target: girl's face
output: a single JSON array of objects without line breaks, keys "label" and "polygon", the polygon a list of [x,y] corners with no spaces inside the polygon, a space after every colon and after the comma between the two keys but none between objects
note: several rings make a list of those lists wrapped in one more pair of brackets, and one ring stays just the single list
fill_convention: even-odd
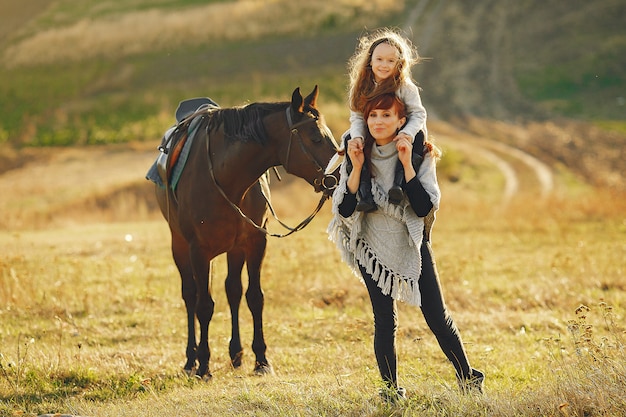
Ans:
[{"label": "girl's face", "polygon": [[398,131],[404,124],[407,118],[403,117],[400,117],[395,106],[393,106],[389,109],[372,109],[367,116],[367,122],[368,128],[377,145],[381,146],[390,142],[395,138]]},{"label": "girl's face", "polygon": [[381,43],[375,47],[372,53],[371,62],[372,71],[376,82],[378,83],[394,75],[397,71],[397,67],[399,59],[397,49],[388,43]]}]

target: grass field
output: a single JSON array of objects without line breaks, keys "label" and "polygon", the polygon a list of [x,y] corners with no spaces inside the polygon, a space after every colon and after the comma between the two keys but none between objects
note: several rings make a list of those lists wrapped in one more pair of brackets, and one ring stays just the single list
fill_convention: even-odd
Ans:
[{"label": "grass field", "polygon": [[[365,289],[342,263],[324,231],[330,216],[328,205],[306,229],[286,239],[270,239],[263,277],[266,299],[265,320],[268,354],[276,375],[263,378],[252,376],[252,355],[248,347],[242,369],[231,369],[228,358],[229,316],[223,287],[224,259],[215,260],[212,274],[216,311],[211,327],[213,381],[205,383],[182,376],[186,325],[177,274],[170,256],[168,229],[143,193],[117,193],[118,209],[96,204],[90,198],[77,199],[68,189],[59,188],[71,210],[54,209],[47,225],[39,211],[36,227],[25,226],[0,232],[0,366],[0,415],[34,415],[56,412],[87,416],[227,415],[284,416],[334,415],[613,416],[626,412],[624,352],[626,285],[623,260],[626,253],[626,204],[622,194],[590,188],[558,173],[553,194],[541,200],[530,180],[519,180],[525,187],[509,203],[501,203],[501,174],[487,166],[475,165],[482,175],[464,173],[461,181],[442,180],[444,198],[434,232],[434,249],[448,303],[460,328],[473,366],[487,373],[485,397],[463,396],[458,393],[451,365],[447,363],[418,310],[401,304],[399,342],[401,383],[408,389],[408,402],[391,408],[378,401],[378,376],[373,355],[371,313]],[[275,185],[274,201],[282,218],[292,225],[313,209],[317,196],[300,180]],[[98,166],[103,150],[69,151],[64,161],[75,161],[77,176],[89,175],[79,166]],[[141,148],[124,151],[113,147],[110,155],[136,155],[136,163],[124,156],[128,173],[141,172],[152,157]],[[242,316],[242,336],[246,347],[251,343],[251,318],[245,310]],[[115,175],[108,180],[113,188],[130,189]],[[97,195],[106,196],[106,184],[92,181]],[[18,188],[3,192],[24,205]],[[277,222],[270,222],[270,229],[279,230]],[[447,158],[463,158],[450,151]],[[11,183],[20,177],[17,169]]]},{"label": "grass field", "polygon": [[[368,0],[315,1],[199,0],[26,0],[0,3],[0,379],[0,417],[64,413],[86,417],[133,416],[617,416],[626,415],[626,194],[626,125],[624,115],[624,1],[604,0],[575,4],[534,0],[508,4],[494,0],[459,2]],[[426,60],[414,69],[429,113],[429,131],[445,152],[438,169],[444,198],[434,230],[433,246],[447,302],[460,329],[473,366],[487,373],[485,396],[460,395],[453,373],[418,310],[401,304],[398,343],[400,382],[408,391],[408,400],[396,406],[383,405],[378,396],[379,378],[373,353],[371,309],[365,288],[340,260],[324,231],[330,219],[329,203],[306,229],[285,239],[270,239],[263,272],[265,334],[274,376],[252,376],[251,317],[242,304],[242,337],[246,350],[242,369],[231,369],[228,354],[230,319],[224,289],[225,259],[214,260],[211,278],[216,310],[210,329],[212,382],[201,382],[183,375],[186,323],[178,275],[170,255],[168,228],[156,208],[150,183],[142,180],[179,99],[209,95],[225,107],[252,101],[287,100],[296,86],[308,91],[320,84],[320,106],[336,138],[347,126],[345,63],[361,32],[383,25],[406,28]],[[294,225],[313,210],[318,198],[305,183],[288,178],[272,184],[274,204],[283,220]],[[277,221],[270,221],[270,231],[280,231]]]}]

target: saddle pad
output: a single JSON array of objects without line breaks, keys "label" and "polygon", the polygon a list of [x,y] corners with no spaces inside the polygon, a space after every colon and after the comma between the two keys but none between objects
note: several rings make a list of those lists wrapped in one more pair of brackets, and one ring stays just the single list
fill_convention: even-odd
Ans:
[{"label": "saddle pad", "polygon": [[[200,123],[200,119],[196,118],[189,124],[187,139],[172,170],[171,177],[169,181],[171,190],[175,190],[183,170],[186,164],[193,141],[197,132],[198,127]],[[150,180],[160,187],[164,188],[167,181],[162,176],[159,171],[159,165],[165,166],[169,154],[161,152],[146,174],[146,179]],[[165,135],[169,135],[173,133],[174,129],[169,129]],[[167,141],[167,151],[171,142]]]},{"label": "saddle pad", "polygon": [[175,190],[183,170],[188,158],[189,152],[199,125],[201,118],[195,118],[190,124],[188,130],[188,136],[177,161],[175,161],[170,180],[170,186],[172,190]]},{"label": "saddle pad", "polygon": [[161,188],[165,188],[165,185],[158,172],[157,165],[158,160],[159,158],[162,154],[155,160],[155,161],[151,166],[146,174],[145,178],[150,181],[151,181]]},{"label": "saddle pad", "polygon": [[[167,161],[171,143],[169,137],[176,128],[176,124],[166,132],[159,147],[160,153],[156,160],[149,169],[145,177],[163,189],[167,180]],[[198,97],[184,100],[180,102],[174,114],[178,125],[186,118],[203,108],[219,108],[219,104],[207,97]],[[188,137],[175,163],[171,184],[172,189],[175,189],[183,169],[186,163],[193,137],[197,128],[197,121],[192,130],[193,120],[188,129]],[[162,146],[166,146],[165,153],[162,149]]]}]

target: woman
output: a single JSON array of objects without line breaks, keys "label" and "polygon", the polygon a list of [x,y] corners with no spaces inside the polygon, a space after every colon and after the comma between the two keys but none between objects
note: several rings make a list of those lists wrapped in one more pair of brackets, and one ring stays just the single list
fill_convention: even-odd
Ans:
[{"label": "woman", "polygon": [[[346,149],[347,157],[341,168],[341,181],[333,195],[333,219],[328,228],[330,239],[337,244],[344,260],[352,269],[355,274],[360,275],[368,290],[374,314],[374,349],[380,373],[386,386],[381,392],[384,399],[391,401],[404,397],[406,391],[398,386],[395,338],[397,327],[397,300],[420,306],[429,327],[436,337],[442,350],[455,368],[459,384],[463,391],[474,390],[481,392],[484,376],[481,372],[471,368],[458,331],[446,308],[432,254],[429,239],[435,212],[439,207],[440,193],[436,175],[436,162],[441,152],[431,143],[425,140],[423,161],[416,172],[411,160],[413,143],[407,138],[397,134],[407,120],[404,103],[394,94],[383,94],[370,100],[365,107],[364,115],[367,125],[366,139],[355,138],[347,141]],[[377,210],[368,213],[355,211],[362,166],[367,160],[370,164],[372,191]],[[399,205],[389,204],[387,191],[393,184],[395,162],[399,159],[404,168],[403,199]],[[350,162],[354,168],[348,175],[346,166]]]},{"label": "woman", "polygon": [[[370,99],[384,93],[394,93],[405,103],[407,121],[398,132],[398,136],[405,135],[412,143],[420,131],[426,135],[426,110],[422,104],[419,89],[412,78],[411,68],[419,61],[419,56],[411,41],[397,30],[388,28],[382,28],[369,35],[364,35],[359,39],[359,43],[348,63],[348,68],[350,76],[349,93],[350,121],[350,134],[352,138],[364,138],[366,129],[363,109]],[[371,193],[369,167],[366,163],[361,174],[361,181],[357,195],[357,203],[356,210],[368,212],[377,209]],[[389,188],[389,201],[394,204],[399,204],[402,198],[402,177],[404,176],[401,163],[397,162],[393,186]]]}]

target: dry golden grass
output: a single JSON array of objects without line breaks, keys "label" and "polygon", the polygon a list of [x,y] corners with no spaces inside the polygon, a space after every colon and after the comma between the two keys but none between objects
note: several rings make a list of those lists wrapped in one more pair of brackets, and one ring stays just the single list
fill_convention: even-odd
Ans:
[{"label": "dry golden grass", "polygon": [[8,197],[0,200],[0,210],[5,214],[0,221],[0,227],[11,230],[55,227],[79,222],[144,219],[157,207],[152,201],[153,191],[150,182],[141,180],[158,154],[155,144],[127,144],[99,147],[25,149],[22,154],[16,153],[4,166],[13,164],[14,168],[0,176],[0,193]]},{"label": "dry golden grass", "polygon": [[301,35],[328,24],[359,28],[368,24],[370,13],[389,14],[403,9],[403,1],[377,0],[342,0],[330,2],[296,2],[285,0],[264,1],[258,0],[241,0],[237,1],[211,3],[205,6],[188,7],[174,10],[149,9],[80,20],[62,27],[52,28],[29,35],[5,51],[3,62],[10,67],[47,63],[85,60],[95,57],[117,58],[150,51],[173,49],[181,45],[203,44],[224,41],[255,39],[264,36],[278,36]]},{"label": "dry golden grass", "polygon": [[[184,315],[176,272],[169,256],[167,229],[163,221],[97,224],[0,234],[3,258],[0,273],[2,364],[7,373],[0,377],[0,393],[8,402],[4,410],[21,410],[29,413],[60,411],[92,416],[213,415],[400,415],[405,412],[426,415],[538,415],[559,415],[559,406],[576,416],[593,409],[592,415],[612,415],[623,410],[623,398],[613,391],[623,389],[623,321],[626,284],[623,277],[624,225],[618,218],[623,205],[602,194],[595,195],[605,209],[589,201],[527,202],[524,209],[495,210],[479,205],[460,207],[458,197],[447,195],[437,224],[434,244],[445,292],[474,365],[488,374],[486,398],[462,397],[456,391],[451,367],[446,362],[417,310],[402,305],[399,338],[401,379],[411,395],[406,405],[389,410],[376,400],[377,376],[371,349],[371,320],[365,288],[345,268],[323,232],[330,214],[325,209],[306,230],[289,238],[270,240],[264,273],[266,300],[265,322],[269,357],[276,369],[276,376],[261,379],[250,375],[252,366],[248,347],[243,369],[235,371],[228,366],[229,315],[222,285],[224,266],[222,257],[214,263],[213,286],[217,307],[211,330],[213,381],[207,384],[191,382],[180,376],[184,343]],[[293,182],[284,191],[312,198],[308,185]],[[250,319],[243,306],[242,335],[247,346],[251,340]],[[581,303],[591,308],[584,320],[574,312]],[[291,199],[281,191],[275,191],[278,208]],[[305,213],[285,214],[285,221],[294,222]],[[563,203],[569,206],[568,214],[561,218]],[[65,380],[66,389],[51,388]],[[51,397],[41,394],[51,391],[58,393]]]},{"label": "dry golden grass", "polygon": [[7,1],[0,3],[0,39],[6,38],[18,30],[35,15],[45,9],[47,1],[45,0],[26,0],[28,1],[12,2]]},{"label": "dry golden grass", "polygon": [[[409,400],[399,407],[387,407],[377,400],[378,378],[371,345],[371,311],[364,287],[351,275],[324,233],[331,214],[327,205],[307,229],[285,239],[270,239],[263,277],[266,298],[265,327],[269,357],[277,374],[267,378],[253,377],[249,347],[241,370],[231,370],[228,359],[229,315],[223,287],[224,258],[215,260],[212,274],[216,311],[211,327],[212,369],[215,379],[207,384],[186,379],[180,372],[184,359],[185,321],[177,274],[170,256],[167,226],[141,193],[132,194],[132,176],[143,176],[156,152],[140,146],[128,153],[121,148],[67,149],[54,156],[39,172],[34,164],[0,176],[19,187],[3,189],[8,216],[18,216],[11,204],[27,202],[22,219],[51,219],[29,228],[28,221],[0,233],[0,379],[1,415],[34,415],[45,412],[66,412],[88,416],[227,415],[285,416],[342,415],[609,416],[625,413],[624,325],[626,282],[624,272],[626,199],[619,193],[597,190],[582,184],[571,188],[571,178],[557,173],[557,191],[569,184],[568,192],[558,192],[544,199],[537,198],[537,186],[529,181],[512,200],[502,202],[500,187],[480,185],[498,181],[499,173],[484,162],[473,161],[484,175],[464,174],[455,183],[442,179],[443,201],[435,228],[433,244],[448,304],[462,333],[472,364],[487,373],[487,395],[483,398],[461,396],[456,389],[453,374],[417,309],[401,304],[398,343],[401,381],[409,393]],[[304,182],[286,177],[282,184],[273,179],[274,204],[284,221],[294,224],[311,211],[318,198]],[[246,347],[251,343],[251,320],[244,303],[242,313],[242,336]],[[94,204],[94,195],[117,197],[117,208]],[[101,163],[109,158],[120,163],[117,170],[103,176]],[[451,132],[436,124],[432,134],[444,136]],[[65,170],[66,183],[51,175]],[[468,155],[457,155],[458,163],[467,163]],[[45,179],[46,188],[34,189],[36,183]],[[279,231],[278,223],[271,221],[270,230]]]}]

